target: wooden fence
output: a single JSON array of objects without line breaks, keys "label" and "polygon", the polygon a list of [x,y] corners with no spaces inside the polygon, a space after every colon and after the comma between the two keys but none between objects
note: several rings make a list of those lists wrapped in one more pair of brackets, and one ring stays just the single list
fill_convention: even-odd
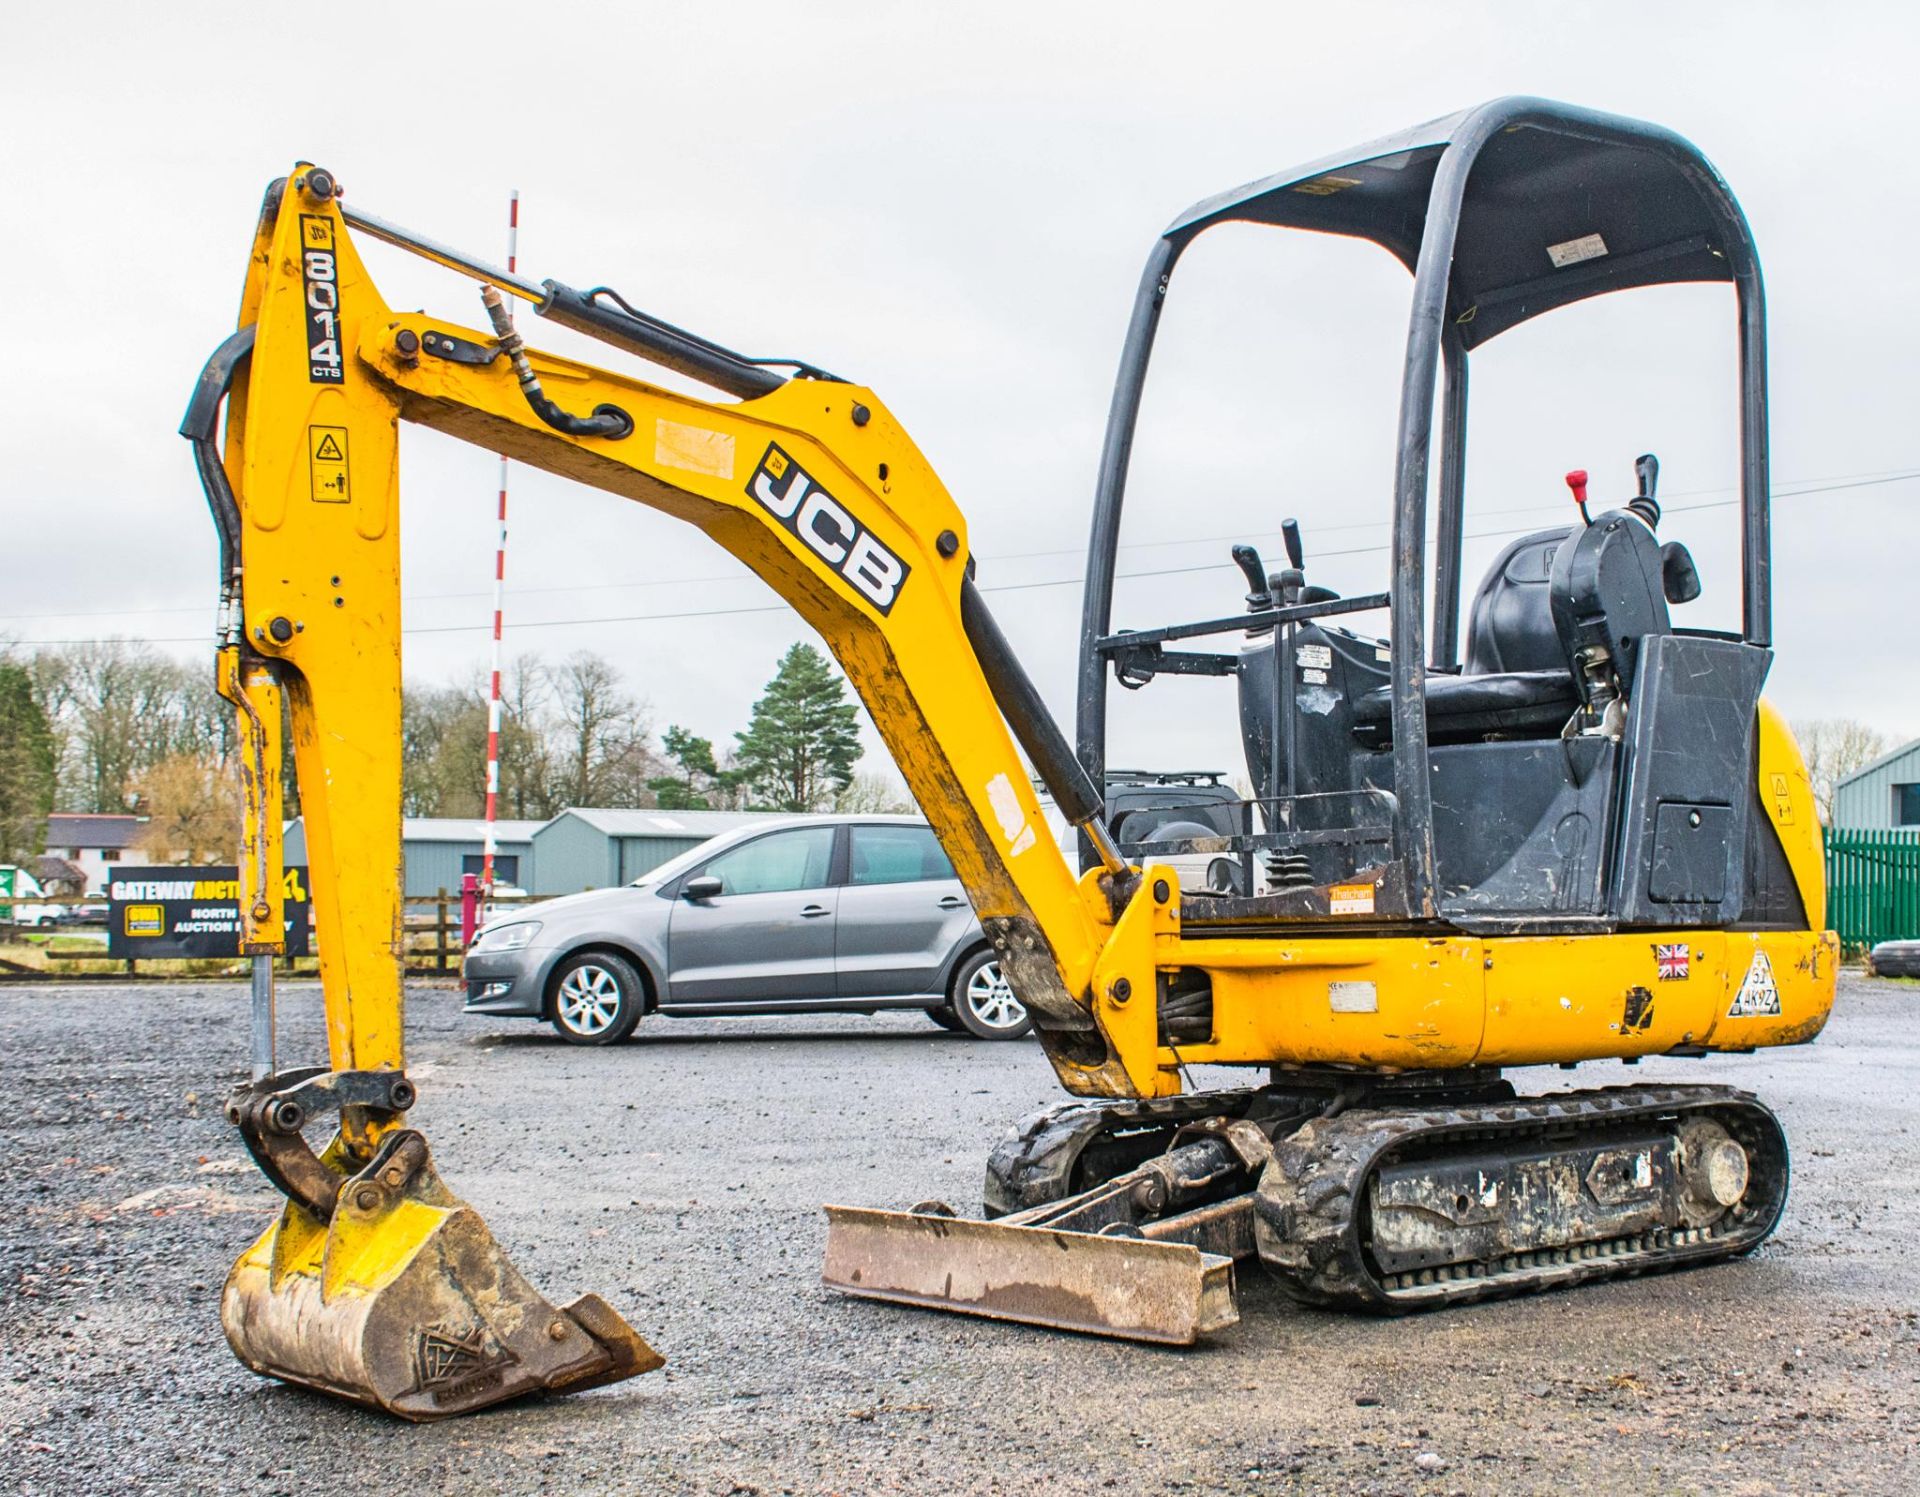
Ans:
[{"label": "wooden fence", "polygon": [[1920,938],[1920,830],[1826,829],[1827,925],[1839,933],[1844,951],[1858,952],[1886,940]]},{"label": "wooden fence", "polygon": [[[403,945],[407,975],[451,976],[458,973],[464,949],[461,943],[461,892],[440,888],[432,898],[406,900],[403,922]],[[510,901],[500,898],[482,910],[479,923],[484,924],[487,909],[496,919],[512,907],[540,902],[540,896],[520,896]]]}]

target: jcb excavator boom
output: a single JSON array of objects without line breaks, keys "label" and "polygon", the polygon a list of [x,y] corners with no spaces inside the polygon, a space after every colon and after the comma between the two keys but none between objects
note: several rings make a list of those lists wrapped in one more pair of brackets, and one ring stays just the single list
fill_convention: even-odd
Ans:
[{"label": "jcb excavator boom", "polygon": [[[1770,708],[1758,712],[1757,770],[1805,912],[1796,920],[1728,929],[1693,917],[1674,933],[1591,916],[1556,923],[1446,915],[1436,891],[1430,820],[1331,890],[1314,886],[1317,848],[1356,858],[1375,831],[1305,826],[1279,795],[1261,802],[1269,829],[1231,846],[1283,850],[1289,877],[1250,899],[1185,897],[1171,867],[1130,866],[1090,780],[1008,648],[975,586],[966,521],[926,460],[873,393],[804,364],[756,362],[634,310],[616,295],[512,276],[345,205],[330,173],[302,164],[267,193],[236,332],[210,362],[185,424],[223,541],[220,681],[246,733],[245,942],[257,959],[255,1075],[229,1112],[290,1204],[229,1280],[223,1315],[231,1344],[256,1369],[425,1418],[540,1388],[586,1387],[659,1365],[653,1353],[597,1298],[557,1313],[506,1265],[476,1216],[443,1189],[403,1116],[413,1099],[401,1041],[399,420],[412,421],[687,520],[748,565],[819,631],[848,675],[947,851],[1064,1087],[1097,1102],[1030,1127],[998,1154],[988,1188],[1009,1226],[847,1212],[836,1220],[828,1278],[853,1292],[1179,1342],[1231,1320],[1230,1260],[1256,1251],[1321,1299],[1408,1307],[1745,1249],[1769,1229],[1784,1192],[1784,1155],[1770,1114],[1730,1093],[1637,1093],[1577,1114],[1513,1105],[1492,1067],[1797,1042],[1817,1032],[1832,1000],[1832,938],[1820,934],[1818,855],[1804,771]],[[269,957],[281,944],[278,816],[283,700],[303,795],[330,1064],[285,1072],[273,1054]],[[355,250],[357,230],[485,283],[486,329],[386,306]],[[704,400],[525,346],[508,301],[739,398]],[[1582,658],[1595,693],[1569,728],[1564,761],[1594,786],[1644,690],[1606,672],[1605,652]],[[1295,635],[1359,605],[1300,588],[1297,573],[1242,621],[1211,621],[1294,649]],[[1182,1065],[1199,1061],[1277,1067],[1274,1088],[1182,1099]],[[1080,876],[1048,832],[1021,751],[1097,855]],[[1350,798],[1409,814],[1391,787],[1427,789],[1424,746],[1417,775],[1376,747],[1385,777]],[[1059,1281],[1035,1284],[1057,1246],[1090,1232],[1125,1238]],[[1352,1177],[1336,1202],[1302,1183],[1335,1156]],[[339,1136],[316,1156],[299,1129],[337,1109]],[[1560,1185],[1576,1164],[1595,1200],[1569,1206]],[[1132,669],[1168,669],[1153,640],[1132,646]],[[1442,1182],[1478,1160],[1475,1200]],[[1394,658],[1396,693],[1425,667]],[[1649,992],[1657,962],[1687,979]],[[1659,682],[1659,651],[1648,645],[1641,679]],[[214,435],[221,397],[229,403],[223,454]],[[1742,1001],[1764,971],[1766,1002]]]}]

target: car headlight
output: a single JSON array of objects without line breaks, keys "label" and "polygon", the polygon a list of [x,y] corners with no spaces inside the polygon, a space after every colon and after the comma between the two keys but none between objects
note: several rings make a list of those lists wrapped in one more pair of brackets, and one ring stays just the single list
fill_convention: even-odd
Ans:
[{"label": "car headlight", "polygon": [[540,921],[527,921],[486,928],[479,934],[469,949],[473,952],[502,952],[518,950],[526,947],[541,928]]}]

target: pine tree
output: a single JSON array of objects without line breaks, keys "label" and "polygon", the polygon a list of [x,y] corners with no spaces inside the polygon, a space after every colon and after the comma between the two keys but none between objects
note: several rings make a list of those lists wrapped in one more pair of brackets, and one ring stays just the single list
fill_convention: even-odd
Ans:
[{"label": "pine tree", "polygon": [[47,816],[53,802],[56,772],[55,742],[48,720],[34,697],[32,678],[21,666],[0,660],[0,863],[23,863],[42,852]]},{"label": "pine tree", "polygon": [[658,776],[649,780],[648,785],[656,794],[658,808],[665,810],[702,810],[711,808],[713,795],[728,800],[737,789],[740,776],[734,771],[720,769],[716,762],[712,742],[676,725],[669,725],[661,739],[666,756],[679,769],[679,773]]},{"label": "pine tree", "polygon": [[805,643],[796,643],[786,652],[760,700],[753,707],[749,728],[735,735],[739,746],[734,761],[759,804],[768,809],[798,812],[826,809],[853,778],[853,766],[863,752],[858,739],[858,709],[845,699],[845,684],[821,653]]}]

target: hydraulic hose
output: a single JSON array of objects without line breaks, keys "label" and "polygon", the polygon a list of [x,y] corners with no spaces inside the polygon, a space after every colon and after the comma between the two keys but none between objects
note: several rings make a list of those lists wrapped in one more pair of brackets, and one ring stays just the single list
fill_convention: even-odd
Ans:
[{"label": "hydraulic hose", "polygon": [[524,342],[514,328],[505,306],[505,299],[496,287],[489,285],[482,290],[482,299],[502,350],[508,356],[527,402],[536,415],[549,426],[567,435],[617,440],[629,436],[635,427],[631,416],[619,407],[606,402],[597,406],[589,417],[579,417],[565,411],[546,396],[526,354]]},{"label": "hydraulic hose", "polygon": [[196,467],[219,537],[220,601],[221,612],[220,635],[221,643],[234,643],[239,594],[239,562],[242,526],[240,511],[215,441],[219,412],[241,363],[252,354],[257,328],[251,323],[226,338],[204,366],[180,427],[180,434],[191,442]]}]

